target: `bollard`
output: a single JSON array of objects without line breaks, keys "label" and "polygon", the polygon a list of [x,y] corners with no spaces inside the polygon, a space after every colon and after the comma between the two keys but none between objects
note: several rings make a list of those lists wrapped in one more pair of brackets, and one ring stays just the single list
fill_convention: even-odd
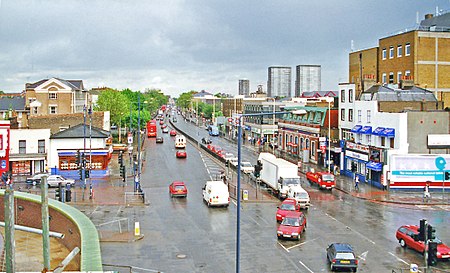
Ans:
[{"label": "bollard", "polygon": [[417,273],[419,272],[418,267],[418,265],[416,264],[411,264],[410,267],[410,273]]},{"label": "bollard", "polygon": [[140,236],[140,226],[139,222],[135,222],[135,230],[134,235],[136,236]]}]

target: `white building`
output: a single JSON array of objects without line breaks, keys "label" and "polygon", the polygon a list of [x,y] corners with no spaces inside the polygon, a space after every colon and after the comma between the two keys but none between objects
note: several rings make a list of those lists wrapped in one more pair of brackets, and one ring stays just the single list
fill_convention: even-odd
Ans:
[{"label": "white building", "polygon": [[295,94],[296,97],[300,97],[304,92],[321,91],[321,65],[297,65],[296,68]]},{"label": "white building", "polygon": [[268,68],[267,97],[286,97],[291,98],[291,67],[279,66],[272,66]]}]

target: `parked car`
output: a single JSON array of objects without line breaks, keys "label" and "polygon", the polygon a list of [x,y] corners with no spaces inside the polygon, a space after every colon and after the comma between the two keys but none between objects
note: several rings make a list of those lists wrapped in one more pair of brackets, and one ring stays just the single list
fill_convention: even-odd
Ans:
[{"label": "parked car", "polygon": [[174,130],[171,130],[169,134],[171,135],[169,136],[176,136],[177,134],[178,133]]},{"label": "parked car", "polygon": [[165,127],[162,129],[162,133],[168,133],[169,131],[167,127]]},{"label": "parked car", "polygon": [[292,211],[300,211],[300,207],[296,200],[295,199],[287,198],[282,202],[281,206],[277,207],[278,209],[276,213],[276,218],[277,222],[280,222],[285,218],[286,214]]},{"label": "parked car", "polygon": [[228,161],[234,158],[238,159],[236,158],[238,157],[233,156],[235,155],[231,153],[224,153],[226,154],[222,154],[223,159],[227,162]]},{"label": "parked car", "polygon": [[156,139],[156,143],[163,143],[164,141],[163,137],[157,137]]},{"label": "parked car", "polygon": [[188,194],[187,188],[184,182],[178,181],[173,181],[169,186],[169,191],[170,197],[187,197],[187,192]]},{"label": "parked car", "polygon": [[305,215],[301,212],[295,211],[289,211],[279,226],[277,231],[277,235],[278,239],[292,239],[299,240],[302,234],[306,229],[307,224]]},{"label": "parked car", "polygon": [[339,269],[349,269],[356,273],[358,266],[358,261],[351,245],[346,243],[333,243],[328,246],[327,251],[327,259],[330,265],[331,272]]},{"label": "parked car", "polygon": [[204,144],[211,144],[212,142],[212,140],[208,137],[205,138],[205,137],[201,139],[203,145]]},{"label": "parked car", "polygon": [[35,175],[31,177],[26,179],[26,184],[31,185],[39,185],[43,176],[47,176],[50,174],[46,173],[36,173]]},{"label": "parked car", "polygon": [[176,157],[179,158],[186,158],[187,156],[187,152],[184,150],[180,150],[176,151]]},{"label": "parked car", "polygon": [[[396,233],[396,237],[402,247],[409,247],[423,254],[424,252],[425,246],[423,241],[415,241],[413,237],[419,233],[419,227],[415,225],[404,225],[399,228]],[[437,259],[450,259],[450,247],[444,244],[440,239],[436,237],[433,241],[437,243]]]},{"label": "parked car", "polygon": [[233,158],[229,160],[232,166],[233,165],[235,167],[237,167],[238,162],[238,158],[236,157],[237,158]]},{"label": "parked car", "polygon": [[245,161],[243,162],[241,162],[241,171],[248,174],[253,173],[255,169],[254,170],[254,166],[249,162]]},{"label": "parked car", "polygon": [[162,124],[161,127],[163,129],[167,128],[167,125],[166,124]]},{"label": "parked car", "polygon": [[164,125],[164,119],[162,118],[159,123],[160,125]]},{"label": "parked car", "polygon": [[50,175],[49,177],[48,175],[47,182],[49,187],[58,187],[58,186],[60,182],[62,186],[67,186],[65,185],[70,184],[72,187],[75,183],[75,180],[66,178],[60,175]]}]

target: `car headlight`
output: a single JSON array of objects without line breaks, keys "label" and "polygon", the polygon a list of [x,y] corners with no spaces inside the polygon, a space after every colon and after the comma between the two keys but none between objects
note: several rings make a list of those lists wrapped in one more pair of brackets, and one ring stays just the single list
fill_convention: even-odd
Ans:
[{"label": "car headlight", "polygon": [[281,231],[277,231],[277,234],[283,234],[283,232]]}]

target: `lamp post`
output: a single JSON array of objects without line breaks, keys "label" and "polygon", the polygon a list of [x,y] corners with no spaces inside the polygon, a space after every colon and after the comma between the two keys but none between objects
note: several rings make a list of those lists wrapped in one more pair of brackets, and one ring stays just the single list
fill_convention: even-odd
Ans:
[{"label": "lamp post", "polygon": [[326,100],[328,104],[328,154],[327,159],[328,167],[328,171],[330,174],[331,160],[331,114],[330,109],[331,111],[330,104],[333,100],[334,102],[334,99],[330,97],[326,97]]},{"label": "lamp post", "polygon": [[[266,98],[269,99],[267,100],[272,99],[273,101],[273,111],[272,122],[274,128],[275,126],[275,117],[276,103],[276,99],[271,97]],[[272,139],[271,140],[273,148],[273,153],[275,156],[275,146],[273,142],[273,139]],[[274,131],[272,134],[272,137],[273,138]]]},{"label": "lamp post", "polygon": [[242,127],[242,118],[246,116],[261,116],[273,114],[273,115],[291,113],[283,111],[285,112],[271,112],[252,114],[242,114],[238,116],[238,138],[237,142],[238,146],[238,153],[237,176],[237,209],[236,244],[236,273],[239,273],[240,263],[240,212],[241,208],[240,207],[241,191],[240,187],[241,183],[241,149]]},{"label": "lamp post", "polygon": [[[141,138],[140,117],[141,106],[140,97],[140,91],[138,94],[138,135],[137,133],[138,139],[138,153],[137,157],[138,163],[138,172],[136,177],[135,178],[135,185],[134,190],[135,192],[140,191],[141,191],[140,183],[141,167]],[[145,101],[143,103],[145,104],[149,102]]]}]

